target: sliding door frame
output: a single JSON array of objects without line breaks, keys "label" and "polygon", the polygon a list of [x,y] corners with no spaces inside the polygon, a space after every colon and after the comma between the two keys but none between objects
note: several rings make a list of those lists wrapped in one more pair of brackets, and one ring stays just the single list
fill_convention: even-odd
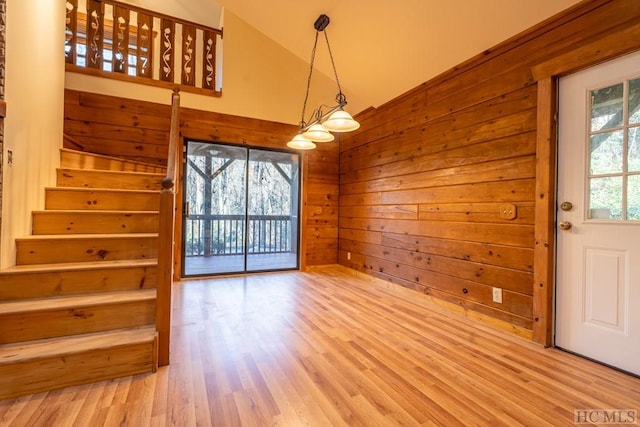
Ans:
[{"label": "sliding door frame", "polygon": [[[178,224],[180,228],[180,245],[181,249],[179,258],[180,266],[180,278],[186,278],[209,277],[225,275],[235,275],[270,272],[300,270],[302,263],[302,255],[300,251],[302,247],[303,193],[303,168],[304,156],[296,152],[266,147],[233,144],[229,143],[188,138],[184,138],[183,143],[184,158],[182,172],[182,180],[180,200],[181,207],[181,214]],[[246,153],[245,164],[244,224],[243,231],[243,250],[244,266],[243,271],[214,273],[192,274],[186,274],[186,223],[188,216],[185,208],[187,193],[186,188],[188,184],[187,175],[188,147],[190,143],[196,143],[220,146],[226,146],[237,149],[244,149]],[[252,151],[272,152],[295,156],[297,160],[297,173],[291,177],[297,181],[296,200],[291,202],[291,206],[296,208],[295,224],[292,224],[291,233],[295,232],[295,239],[290,242],[295,245],[296,263],[295,267],[253,270],[249,270],[248,250],[249,238],[249,190],[250,178],[249,171],[250,155]]]}]

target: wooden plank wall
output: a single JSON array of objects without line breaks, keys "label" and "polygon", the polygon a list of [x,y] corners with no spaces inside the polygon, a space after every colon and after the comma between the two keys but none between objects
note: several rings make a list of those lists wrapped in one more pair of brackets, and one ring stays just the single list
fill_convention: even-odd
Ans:
[{"label": "wooden plank wall", "polygon": [[[340,170],[339,263],[380,278],[408,287],[481,314],[490,321],[530,337],[536,315],[533,311],[533,285],[536,165],[537,85],[531,71],[532,67],[555,58],[572,59],[567,54],[580,46],[608,35],[622,32],[637,23],[640,17],[640,2],[635,0],[588,0],[479,55],[378,108],[360,114],[361,130],[342,138],[340,146]],[[492,303],[492,287],[503,288],[503,304]]]},{"label": "wooden plank wall", "polygon": [[[142,101],[71,90],[65,90],[65,105],[64,130],[66,136],[64,147],[166,166],[168,136],[170,121],[170,106]],[[302,267],[337,263],[338,213],[338,144],[322,144],[317,150],[302,154],[303,175],[302,260]],[[286,141],[290,140],[297,130],[296,126],[185,108],[181,108],[181,133],[183,137],[200,140],[268,148],[286,148]],[[171,99],[169,91],[166,99]]]}]

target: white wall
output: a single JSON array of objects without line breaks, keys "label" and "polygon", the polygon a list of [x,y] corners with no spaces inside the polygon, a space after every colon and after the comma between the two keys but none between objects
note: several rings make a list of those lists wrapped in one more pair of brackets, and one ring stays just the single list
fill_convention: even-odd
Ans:
[{"label": "white wall", "polygon": [[[228,11],[224,12],[224,37],[222,97],[218,98],[186,93],[181,93],[181,106],[241,116],[294,124],[299,123],[308,72],[308,64],[291,53]],[[67,88],[129,98],[134,98],[166,104],[170,104],[171,90],[103,79],[75,73],[67,73],[65,84]],[[312,87],[307,112],[307,118],[313,109],[323,103],[332,105],[337,91],[335,83],[332,79],[316,71],[313,76]],[[184,18],[196,21],[192,17]]]},{"label": "white wall", "polygon": [[[7,103],[7,115],[5,121],[5,133],[3,175],[3,205],[0,247],[0,268],[4,268],[15,264],[15,238],[29,235],[31,230],[31,211],[44,208],[44,187],[55,183],[55,168],[59,163],[58,149],[62,145],[64,68],[63,46],[64,42],[64,3],[57,1],[21,0],[8,2],[7,9],[6,36],[6,78],[5,99]],[[13,163],[9,166],[7,153],[10,149],[13,153]]]}]

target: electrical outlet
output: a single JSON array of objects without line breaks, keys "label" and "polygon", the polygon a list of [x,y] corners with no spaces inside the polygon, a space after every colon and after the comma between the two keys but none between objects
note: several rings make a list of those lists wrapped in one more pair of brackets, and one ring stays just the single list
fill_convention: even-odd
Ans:
[{"label": "electrical outlet", "polygon": [[351,252],[347,252],[347,260],[351,260]]},{"label": "electrical outlet", "polygon": [[492,290],[492,296],[493,302],[502,304],[503,300],[502,289],[500,288],[493,287]]}]

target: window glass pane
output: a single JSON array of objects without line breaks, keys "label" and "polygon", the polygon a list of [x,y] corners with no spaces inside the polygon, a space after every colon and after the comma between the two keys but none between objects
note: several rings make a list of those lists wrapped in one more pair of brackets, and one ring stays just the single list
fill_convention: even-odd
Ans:
[{"label": "window glass pane", "polygon": [[591,136],[590,151],[590,174],[595,175],[615,173],[621,173],[623,165],[623,131],[616,131]]},{"label": "window glass pane", "polygon": [[590,178],[590,185],[589,210],[589,218],[593,219],[597,218],[602,219],[622,219],[622,177],[605,177],[603,178]]},{"label": "window glass pane", "polygon": [[640,123],[640,78],[629,81],[629,124],[636,124]]},{"label": "window glass pane", "polygon": [[591,131],[597,131],[622,125],[623,105],[623,83],[591,91]]},{"label": "window glass pane", "polygon": [[628,172],[640,172],[640,128],[633,128],[628,130]]},{"label": "window glass pane", "polygon": [[628,177],[627,198],[627,219],[632,220],[640,220],[640,175],[633,175]]}]

